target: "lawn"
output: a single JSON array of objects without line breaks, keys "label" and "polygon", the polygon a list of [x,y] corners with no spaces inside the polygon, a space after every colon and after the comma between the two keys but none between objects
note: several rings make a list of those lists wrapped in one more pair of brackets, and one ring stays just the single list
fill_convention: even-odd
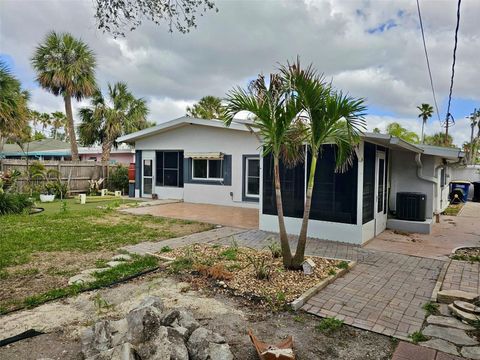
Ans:
[{"label": "lawn", "polygon": [[148,241],[159,240],[182,236],[212,228],[211,225],[190,221],[163,218],[146,215],[138,216],[119,212],[115,208],[131,205],[133,201],[114,198],[91,197],[87,199],[87,204],[81,205],[74,199],[39,205],[45,208],[44,212],[33,215],[9,215],[0,217],[0,245],[1,249],[0,266],[0,307],[9,309],[22,302],[25,298],[66,286],[69,278],[82,270],[102,265],[118,252],[118,248],[124,245]]}]

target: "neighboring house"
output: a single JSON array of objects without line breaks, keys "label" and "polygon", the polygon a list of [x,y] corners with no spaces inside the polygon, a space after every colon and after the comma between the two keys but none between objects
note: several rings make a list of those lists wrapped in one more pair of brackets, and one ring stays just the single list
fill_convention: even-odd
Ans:
[{"label": "neighboring house", "polygon": [[260,193],[260,162],[259,157],[260,143],[257,137],[244,125],[234,123],[227,129],[222,121],[182,117],[119,138],[117,142],[125,142],[135,144],[136,156],[136,176],[135,193],[136,197],[150,197],[155,193],[159,198],[180,199],[186,202],[249,207],[258,207]]},{"label": "neighboring house", "polygon": [[[11,159],[24,159],[26,158],[38,160],[71,160],[71,152],[69,143],[54,139],[44,139],[27,143],[21,147],[16,144],[5,144],[2,152],[0,152],[0,158]],[[109,163],[118,163],[127,165],[135,160],[134,151],[128,146],[124,145],[117,148],[112,148]],[[80,160],[85,161],[101,161],[101,147],[78,147]]]},{"label": "neighboring house", "polygon": [[[308,236],[358,244],[363,244],[388,228],[414,232],[430,232],[436,214],[441,213],[448,205],[449,184],[452,165],[459,162],[464,155],[460,150],[456,149],[411,144],[398,138],[383,134],[365,133],[349,168],[343,173],[335,171],[334,148],[328,144],[323,147],[323,153],[317,167]],[[278,228],[273,180],[273,162],[270,155],[260,160],[260,141],[248,126],[248,121],[234,122],[229,129],[219,120],[205,120],[183,117],[119,138],[118,141],[135,144],[136,154],[136,197],[149,197],[154,193],[160,198],[180,199],[188,202],[240,206],[259,207],[260,229],[277,232]],[[281,165],[282,194],[287,233],[298,234],[301,227],[305,195],[306,181],[309,172],[310,160],[306,151],[306,160],[291,169]],[[395,220],[397,192],[418,192],[426,195],[426,221]]]}]

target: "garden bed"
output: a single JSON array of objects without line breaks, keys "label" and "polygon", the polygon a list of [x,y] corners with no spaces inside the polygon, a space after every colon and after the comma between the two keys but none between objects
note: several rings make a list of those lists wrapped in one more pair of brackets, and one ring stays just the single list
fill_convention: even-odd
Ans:
[{"label": "garden bed", "polygon": [[227,246],[197,244],[173,250],[164,249],[163,255],[175,260],[169,265],[169,270],[173,273],[185,275],[187,281],[195,282],[202,281],[212,286],[217,290],[229,292],[236,296],[240,296],[260,305],[276,308],[285,306],[291,303],[308,290],[325,279],[348,267],[348,262],[318,257],[306,257],[315,263],[313,273],[307,275],[301,270],[285,270],[278,248],[273,246],[269,249],[261,250],[235,246],[237,245]]},{"label": "garden bed", "polygon": [[475,262],[480,262],[480,247],[463,247],[455,250],[451,257],[454,260],[466,261]]}]

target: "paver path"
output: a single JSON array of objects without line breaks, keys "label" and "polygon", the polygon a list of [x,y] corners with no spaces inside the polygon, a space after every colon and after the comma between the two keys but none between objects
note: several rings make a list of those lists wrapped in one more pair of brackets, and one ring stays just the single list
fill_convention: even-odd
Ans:
[{"label": "paver path", "polygon": [[452,260],[448,267],[441,289],[444,290],[460,290],[472,293],[476,293],[480,294],[480,262],[472,262]]},{"label": "paver path", "polygon": [[[343,320],[346,324],[387,335],[405,339],[412,333],[421,329],[425,316],[422,306],[429,301],[444,262],[440,260],[369,250],[348,244],[314,239],[308,239],[306,253],[312,255],[343,259],[355,260],[359,263],[351,271],[328,286],[313,297],[304,305],[303,310],[324,317],[335,317]],[[245,230],[226,227],[187,236],[181,238],[166,240],[155,243],[144,243],[126,247],[123,249],[137,253],[158,252],[164,245],[174,248],[200,242],[230,245],[234,239],[241,246],[263,248],[276,239],[278,235],[258,230]],[[297,245],[293,238],[291,241],[292,249]]]},{"label": "paver path", "polygon": [[404,342],[400,342],[393,355],[392,360],[459,360],[463,358],[436,351],[436,350]]}]

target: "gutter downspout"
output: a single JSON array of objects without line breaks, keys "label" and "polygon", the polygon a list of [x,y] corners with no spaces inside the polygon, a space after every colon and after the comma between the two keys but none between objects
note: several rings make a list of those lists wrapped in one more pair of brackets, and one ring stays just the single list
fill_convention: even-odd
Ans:
[{"label": "gutter downspout", "polygon": [[[438,214],[439,216],[440,208],[438,204],[439,192],[440,194],[439,187],[439,182],[438,177],[433,177],[427,176],[423,174],[423,165],[421,161],[421,155],[422,154],[418,153],[415,155],[415,159],[417,166],[417,177],[422,180],[432,183],[435,185],[435,196],[436,196],[434,213],[437,217]],[[443,167],[443,165],[442,165],[435,167],[435,174],[437,174],[439,168]]]}]

